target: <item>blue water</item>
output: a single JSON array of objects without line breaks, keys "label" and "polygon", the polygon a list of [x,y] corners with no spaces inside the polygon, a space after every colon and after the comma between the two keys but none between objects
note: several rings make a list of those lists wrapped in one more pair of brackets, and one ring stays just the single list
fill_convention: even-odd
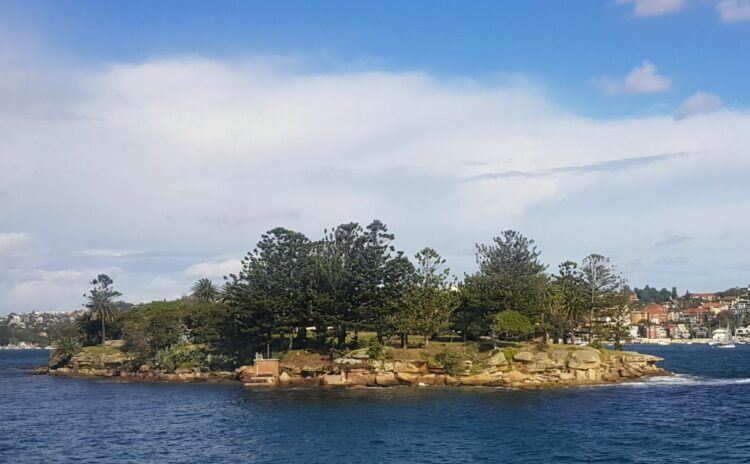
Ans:
[{"label": "blue water", "polygon": [[233,385],[115,383],[28,375],[24,369],[46,363],[46,352],[0,351],[0,463],[336,463],[340,462],[457,463],[576,463],[580,462],[643,463],[750,462],[750,400],[750,345],[727,350],[704,346],[643,346],[637,350],[666,357],[663,366],[681,375],[624,385],[544,391],[512,391],[485,388],[467,389],[410,388],[353,390],[249,390]]}]

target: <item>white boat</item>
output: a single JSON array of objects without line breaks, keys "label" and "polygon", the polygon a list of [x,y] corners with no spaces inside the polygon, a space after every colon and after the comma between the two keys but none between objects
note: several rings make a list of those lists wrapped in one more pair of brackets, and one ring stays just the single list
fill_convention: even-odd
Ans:
[{"label": "white boat", "polygon": [[670,345],[670,342],[666,341],[661,341],[656,344],[664,346]]},{"label": "white boat", "polygon": [[712,336],[712,341],[716,343],[713,344],[717,344],[723,341],[727,340],[729,331],[727,329],[719,328],[715,330],[714,329]]},{"label": "white boat", "polygon": [[[731,336],[731,332],[729,327],[729,323],[727,323],[727,328],[725,332],[724,330],[724,339],[720,341],[719,340],[718,347],[721,348],[735,348],[735,344]],[[716,337],[716,333],[718,330],[714,332],[714,337]]]}]

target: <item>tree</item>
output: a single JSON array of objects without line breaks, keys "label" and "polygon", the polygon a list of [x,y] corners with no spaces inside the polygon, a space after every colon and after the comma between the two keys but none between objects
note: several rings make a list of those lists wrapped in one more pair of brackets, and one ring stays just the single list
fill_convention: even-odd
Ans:
[{"label": "tree", "polygon": [[425,342],[425,347],[429,345],[430,335],[446,331],[450,326],[451,317],[460,302],[457,292],[452,288],[449,268],[443,268],[445,261],[433,248],[425,248],[415,255],[416,269],[411,284],[401,300],[399,311],[393,316],[395,330],[402,335],[402,346],[407,347],[407,335],[411,333],[423,335]]},{"label": "tree", "polygon": [[504,334],[508,337],[528,335],[533,332],[534,328],[530,320],[520,312],[512,310],[506,310],[493,315],[491,322],[491,332],[494,346],[497,347],[496,342],[497,338],[500,334]]},{"label": "tree", "polygon": [[81,346],[78,340],[73,337],[64,337],[53,342],[53,351],[50,356],[50,366],[57,367],[65,365],[70,359],[81,351]]},{"label": "tree", "polygon": [[216,301],[220,295],[220,292],[217,286],[215,286],[211,280],[207,278],[201,278],[191,287],[192,297],[201,301],[210,302]]},{"label": "tree", "polygon": [[253,251],[248,253],[242,261],[242,269],[238,275],[230,274],[226,292],[226,300],[234,312],[234,319],[239,331],[250,339],[251,344],[266,344],[268,349],[275,333],[288,338],[290,349],[295,332],[302,341],[306,334],[306,327],[309,322],[309,298],[307,279],[311,242],[304,234],[283,228],[275,228],[262,235],[261,240]]},{"label": "tree", "polygon": [[313,245],[311,253],[311,305],[319,326],[334,326],[340,347],[344,345],[348,328],[353,328],[356,334],[359,329],[367,327],[375,330],[381,343],[385,334],[389,331],[389,321],[406,289],[414,268],[408,259],[391,245],[395,237],[387,231],[387,227],[380,220],[375,220],[365,228],[356,223],[341,224],[330,232],[326,231],[323,239]]},{"label": "tree", "polygon": [[540,253],[532,240],[513,230],[506,230],[489,245],[476,245],[476,259],[480,269],[477,273],[466,277],[463,290],[465,295],[464,306],[460,312],[465,315],[470,313],[477,323],[486,324],[486,320],[496,313],[507,310],[519,311],[531,319],[539,319],[545,309],[545,288],[547,284],[546,266],[539,261]]},{"label": "tree", "polygon": [[102,337],[102,343],[106,342],[106,327],[105,323],[110,321],[114,318],[116,310],[116,305],[113,299],[123,295],[119,292],[112,289],[113,281],[107,274],[99,274],[96,279],[91,280],[92,288],[89,293],[84,295],[88,300],[85,306],[91,313],[92,319],[100,321]]},{"label": "tree", "polygon": [[593,342],[593,328],[597,313],[612,306],[612,298],[620,284],[621,279],[615,267],[610,264],[610,258],[597,254],[592,254],[583,259],[580,270],[581,277],[586,294],[586,298],[589,311],[589,342]]},{"label": "tree", "polygon": [[565,342],[567,339],[565,335],[566,330],[570,329],[574,341],[574,334],[576,325],[584,319],[587,306],[585,296],[585,291],[582,278],[578,269],[577,263],[570,261],[565,261],[558,266],[558,273],[552,277],[551,290],[553,295],[555,306],[552,312],[557,316],[557,321],[562,327],[562,335]]}]

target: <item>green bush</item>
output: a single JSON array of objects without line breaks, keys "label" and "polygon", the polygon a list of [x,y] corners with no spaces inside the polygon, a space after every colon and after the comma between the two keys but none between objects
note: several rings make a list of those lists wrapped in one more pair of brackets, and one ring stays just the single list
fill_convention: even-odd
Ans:
[{"label": "green bush", "polygon": [[434,358],[437,363],[441,364],[447,373],[452,376],[459,375],[464,373],[464,357],[454,350],[445,349],[435,354]]},{"label": "green bush", "polygon": [[77,338],[71,337],[64,337],[55,341],[53,345],[54,349],[50,356],[50,364],[54,367],[59,367],[67,364],[70,359],[81,351],[81,345]]},{"label": "green bush", "polygon": [[370,345],[367,351],[368,356],[372,359],[382,360],[386,359],[388,352],[379,342],[375,340]]},{"label": "green bush", "polygon": [[504,355],[507,361],[509,366],[513,366],[513,360],[514,356],[519,352],[517,350],[510,348],[504,350]]}]

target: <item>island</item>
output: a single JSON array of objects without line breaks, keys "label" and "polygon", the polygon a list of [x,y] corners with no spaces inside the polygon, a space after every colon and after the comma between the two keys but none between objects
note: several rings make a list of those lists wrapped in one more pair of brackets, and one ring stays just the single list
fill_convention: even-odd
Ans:
[{"label": "island", "polygon": [[460,280],[451,274],[445,260],[434,248],[424,247],[411,258],[394,247],[395,237],[380,220],[375,220],[364,227],[352,221],[324,231],[322,238],[311,240],[302,233],[280,227],[267,231],[220,287],[207,278],[199,278],[182,298],[135,304],[124,302],[109,275],[101,274],[92,280],[83,311],[55,342],[48,373],[58,376],[106,377],[120,380],[241,382],[250,387],[285,386],[335,387],[436,386],[491,386],[517,388],[538,388],[619,382],[668,373],[657,366],[659,357],[623,351],[634,301],[633,292],[608,258],[594,253],[577,262],[565,261],[551,274],[533,240],[514,230],[501,231],[489,244],[475,244],[477,270]]}]

